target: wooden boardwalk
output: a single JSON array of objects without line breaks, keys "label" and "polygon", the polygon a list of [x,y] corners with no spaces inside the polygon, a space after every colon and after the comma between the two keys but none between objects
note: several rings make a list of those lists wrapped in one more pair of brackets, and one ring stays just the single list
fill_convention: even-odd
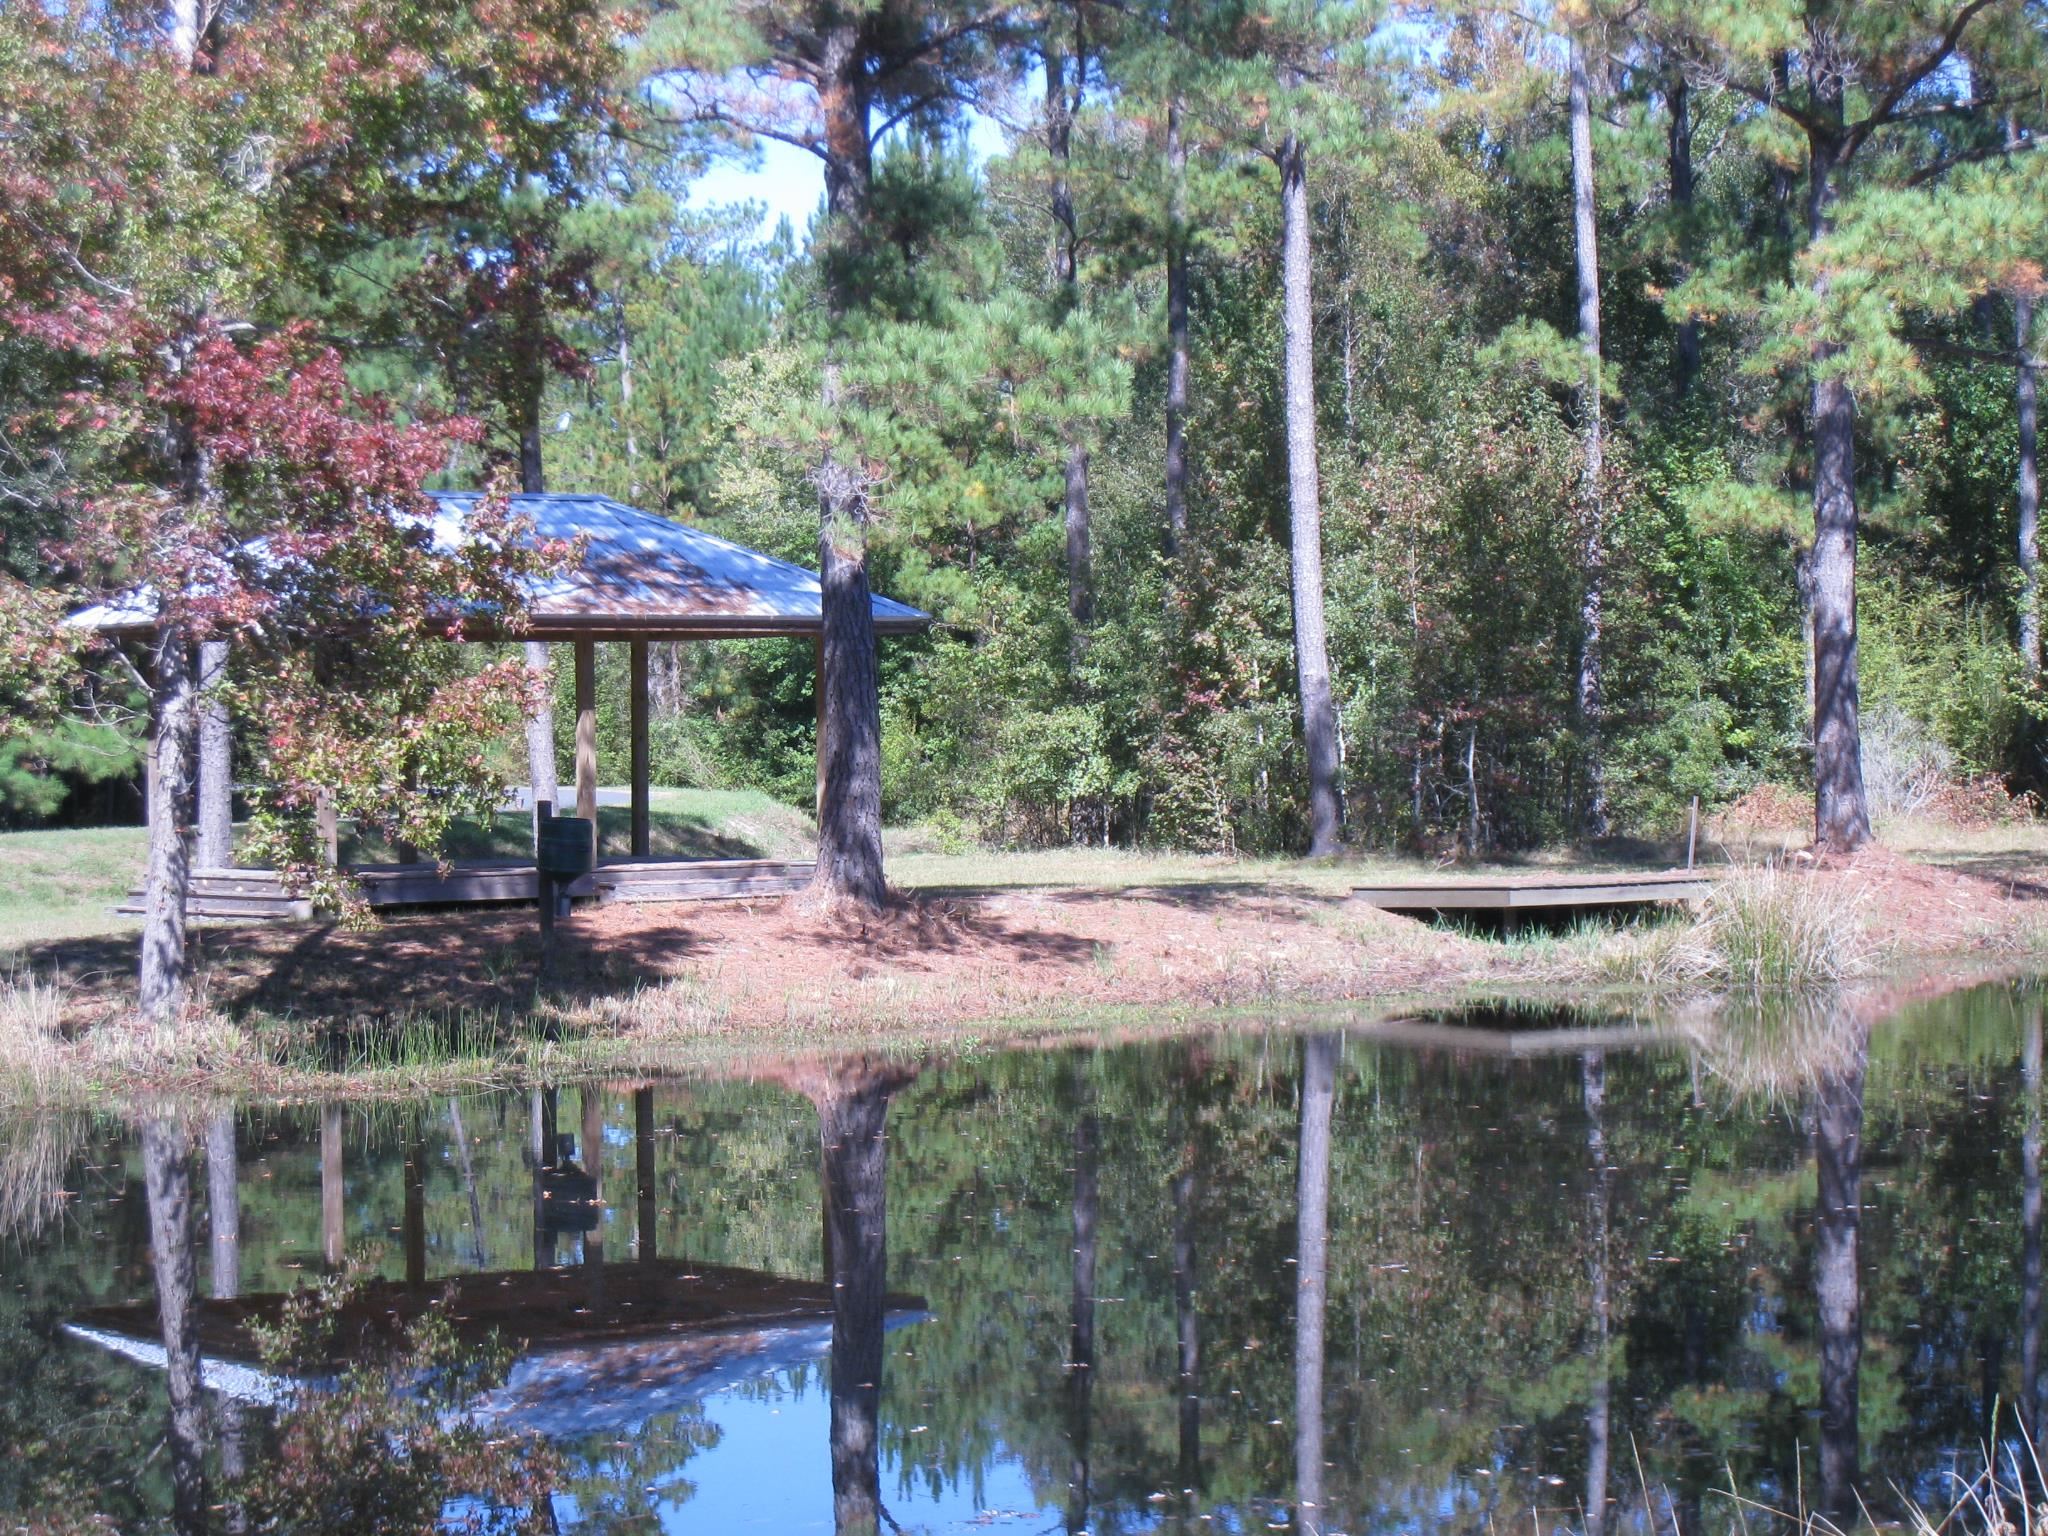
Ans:
[{"label": "wooden boardwalk", "polygon": [[1525,912],[1554,913],[1697,901],[1707,897],[1713,882],[1707,872],[1697,870],[1576,876],[1517,876],[1501,878],[1455,878],[1357,885],[1351,898],[1393,912],[1481,912],[1507,916]]},{"label": "wooden boardwalk", "polygon": [[[811,860],[690,860],[648,857],[608,860],[569,886],[571,896],[607,904],[775,897],[800,890],[809,882],[815,865]],[[361,882],[367,902],[375,909],[479,905],[538,901],[538,873],[530,859],[460,861],[444,877],[433,864],[363,866],[350,870]],[[313,915],[311,904],[288,894],[274,871],[264,869],[195,870],[188,910],[191,917],[249,922],[306,920]],[[140,890],[114,910],[129,915],[140,914]]]}]

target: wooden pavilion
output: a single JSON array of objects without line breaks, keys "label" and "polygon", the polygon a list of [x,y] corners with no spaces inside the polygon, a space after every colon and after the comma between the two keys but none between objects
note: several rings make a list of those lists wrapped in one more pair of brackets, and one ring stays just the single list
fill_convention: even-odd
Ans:
[{"label": "wooden pavilion", "polygon": [[[810,861],[657,859],[651,852],[648,715],[648,647],[655,642],[786,637],[811,640],[822,662],[822,594],[816,573],[692,527],[595,495],[526,492],[509,497],[515,512],[530,522],[534,539],[576,542],[581,554],[557,575],[532,583],[527,595],[528,626],[520,638],[573,646],[576,718],[573,802],[562,811],[597,820],[596,647],[622,643],[629,653],[630,839],[625,851],[598,849],[597,871],[571,887],[571,893],[607,900],[664,900],[788,891],[809,881]],[[528,859],[459,861],[444,875],[433,862],[354,867],[372,906],[534,900],[539,893],[536,866]],[[270,870],[204,869],[196,871],[190,912],[195,916],[278,917],[299,912]],[[68,623],[115,638],[145,635],[153,625],[155,604],[146,594],[135,594],[74,613]],[[450,548],[468,538],[468,520],[482,493],[436,492],[435,543]],[[872,614],[878,636],[918,633],[931,623],[927,613],[875,595]],[[823,697],[819,690],[819,804],[826,794]]]}]

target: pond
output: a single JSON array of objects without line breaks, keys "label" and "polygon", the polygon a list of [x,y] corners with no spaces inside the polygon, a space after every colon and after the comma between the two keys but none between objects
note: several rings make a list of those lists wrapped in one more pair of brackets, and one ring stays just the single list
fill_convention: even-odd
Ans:
[{"label": "pond", "polygon": [[247,1341],[280,1295],[352,1260],[372,1280],[341,1308],[334,1352],[344,1363],[437,1301],[457,1336],[497,1334],[514,1358],[508,1377],[468,1405],[479,1424],[545,1439],[553,1521],[568,1531],[901,1531],[1740,1532],[1774,1509],[1944,1506],[1989,1443],[2017,1444],[2013,1405],[2039,1396],[2043,989],[2002,984],[1953,994],[1878,1020],[1846,1001],[1744,1015],[1560,1015],[1511,1009],[1323,1028],[1263,1028],[907,1060],[879,1057],[753,1062],[722,1075],[345,1107],[258,1107],[5,1124],[0,1145],[0,1508],[102,1512],[122,1528],[235,1526],[219,1491],[276,1449],[279,1379]]}]

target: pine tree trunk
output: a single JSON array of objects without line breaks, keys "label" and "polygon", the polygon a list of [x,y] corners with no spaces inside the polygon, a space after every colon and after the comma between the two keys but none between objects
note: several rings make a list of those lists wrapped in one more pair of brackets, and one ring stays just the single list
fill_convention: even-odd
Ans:
[{"label": "pine tree trunk", "polygon": [[830,1350],[830,1438],[835,1536],[877,1536],[881,1511],[879,1487],[879,1405],[883,1367],[886,1296],[886,1093],[868,1087],[827,1097],[819,1104],[826,1277],[833,1290],[833,1311]]},{"label": "pine tree trunk", "polygon": [[1336,731],[1325,621],[1313,363],[1310,231],[1304,148],[1297,136],[1289,135],[1281,148],[1284,354],[1283,382],[1289,486],[1291,587],[1296,665],[1309,784],[1311,857],[1325,857],[1337,852],[1341,831]]},{"label": "pine tree trunk", "polygon": [[[532,800],[534,847],[538,850],[539,802],[546,801],[560,811],[552,691],[552,676],[547,643],[527,640],[522,648],[526,665],[539,681],[541,703],[536,711],[528,716],[525,724]],[[544,480],[538,399],[533,400],[521,430],[520,451],[521,491],[529,495],[544,492]]]},{"label": "pine tree trunk", "polygon": [[1858,1515],[1859,1441],[1859,1385],[1862,1344],[1859,1271],[1861,1147],[1866,1041],[1859,1033],[1852,1065],[1827,1075],[1817,1087],[1814,1112],[1817,1189],[1813,1270],[1820,1336],[1820,1512],[1840,1521]]},{"label": "pine tree trunk", "polygon": [[[1680,256],[1678,267],[1681,277],[1689,273],[1690,225],[1695,199],[1695,182],[1693,162],[1693,127],[1688,85],[1681,66],[1673,65],[1667,86],[1669,195],[1677,228]],[[1701,323],[1690,316],[1677,327],[1674,362],[1674,387],[1681,402],[1690,394],[1701,368]]]},{"label": "pine tree trunk", "polygon": [[[880,908],[886,897],[881,838],[880,736],[877,652],[866,558],[867,489],[862,468],[829,449],[815,474],[820,506],[819,558],[822,595],[825,759],[816,869],[810,890],[823,900]],[[842,15],[828,28],[823,39],[819,97],[825,126],[827,217],[823,256],[828,309],[836,324],[858,308],[870,213],[870,87],[857,22]],[[840,368],[829,360],[822,376],[822,398],[829,415],[841,402]]]},{"label": "pine tree trunk", "polygon": [[1188,529],[1187,494],[1188,460],[1186,429],[1189,404],[1189,274],[1186,196],[1186,153],[1183,132],[1184,105],[1177,94],[1168,103],[1166,150],[1169,202],[1166,259],[1166,295],[1168,338],[1168,365],[1165,402],[1166,447],[1165,460],[1166,549],[1169,556],[1177,556],[1185,545]]},{"label": "pine tree trunk", "polygon": [[218,690],[224,685],[228,660],[228,643],[210,639],[199,646],[199,692],[197,826],[196,864],[201,869],[224,869],[232,866],[232,730],[227,707]]},{"label": "pine tree trunk", "polygon": [[147,1121],[141,1133],[152,1264],[166,1368],[169,1415],[167,1432],[173,1499],[173,1523],[180,1536],[196,1536],[206,1530],[205,1443],[205,1410],[202,1392],[189,1147],[185,1134],[170,1120]]},{"label": "pine tree trunk", "polygon": [[1303,1040],[1299,1118],[1294,1382],[1295,1402],[1295,1530],[1307,1536],[1320,1536],[1332,1528],[1325,1495],[1323,1403],[1328,1256],[1328,1220],[1333,1116],[1338,1038],[1322,1033]]},{"label": "pine tree trunk", "polygon": [[2019,648],[2022,667],[2028,679],[2039,677],[2042,658],[2038,530],[2040,505],[2040,487],[2037,456],[2039,359],[2033,343],[2033,300],[2022,294],[2015,299],[2016,342],[2019,358],[2016,389],[2019,458],[2017,487],[2018,507],[2017,551],[2022,580],[2019,620]]},{"label": "pine tree trunk", "polygon": [[186,979],[186,912],[191,880],[191,830],[189,809],[194,768],[197,704],[191,647],[181,627],[172,622],[159,630],[153,649],[150,739],[153,771],[149,778],[148,855],[144,886],[144,916],[139,965],[139,1005],[144,1017],[159,1025],[171,1023],[184,1004]]},{"label": "pine tree trunk", "polygon": [[[1824,341],[1812,349],[1811,419],[1815,537],[1811,560],[1814,628],[1814,746],[1816,789],[1816,844],[1824,850],[1848,853],[1872,838],[1861,765],[1859,671],[1856,601],[1858,518],[1854,487],[1854,403],[1847,381],[1830,369],[1840,347]],[[1839,134],[1809,135],[1808,234],[1815,242],[1830,231],[1840,148]],[[1838,120],[1842,110],[1840,74],[1821,68],[1814,93],[1821,108]],[[1831,280],[1824,270],[1813,279],[1815,296],[1825,303]]]},{"label": "pine tree trunk", "polygon": [[1579,653],[1574,703],[1585,751],[1585,795],[1580,822],[1585,835],[1598,838],[1608,831],[1608,809],[1604,786],[1602,731],[1603,639],[1606,545],[1604,507],[1604,429],[1599,265],[1590,117],[1590,95],[1584,48],[1575,35],[1570,44],[1570,131],[1579,337],[1587,371],[1578,397],[1583,465],[1581,495],[1585,519]]},{"label": "pine tree trunk", "polygon": [[[1069,91],[1065,56],[1052,44],[1046,48],[1047,137],[1054,168],[1050,199],[1053,222],[1052,276],[1058,293],[1057,308],[1063,319],[1073,314],[1079,303],[1078,274],[1078,226],[1069,183],[1072,121],[1081,96],[1087,57],[1080,46],[1081,13],[1077,10],[1073,87]],[[1078,669],[1095,622],[1088,448],[1071,431],[1066,446],[1063,505],[1069,604],[1069,664]]]}]

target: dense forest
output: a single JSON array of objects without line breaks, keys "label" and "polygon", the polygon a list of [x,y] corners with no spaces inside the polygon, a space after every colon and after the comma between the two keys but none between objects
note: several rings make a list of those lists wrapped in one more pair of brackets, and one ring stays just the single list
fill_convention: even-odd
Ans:
[{"label": "dense forest", "polygon": [[[2021,0],[1416,7],[1238,0],[656,2],[142,1],[0,14],[0,677],[0,816],[27,825],[136,770],[145,735],[185,765],[201,720],[237,733],[236,771],[289,820],[317,778],[474,790],[527,772],[516,719],[541,705],[511,646],[424,646],[437,590],[513,603],[520,570],[423,556],[369,511],[438,485],[598,491],[826,570],[827,690],[847,756],[822,861],[854,895],[879,888],[878,815],[994,842],[1141,841],[1222,850],[1501,849],[1614,833],[1654,835],[1768,781],[1817,795],[1817,840],[1847,849],[1949,785],[2022,796],[2041,783],[2034,312],[2048,236],[2038,145],[2048,105],[2041,6]],[[655,665],[655,779],[812,796],[812,650],[765,641],[662,648]],[[223,553],[256,534],[342,573],[321,602],[376,592],[379,617],[342,664],[288,643],[306,614]],[[794,145],[822,164],[824,195],[808,228],[761,237],[759,210],[706,203],[707,166]],[[211,595],[167,606],[149,668],[51,639],[64,604],[137,585]],[[883,591],[937,616],[928,636],[877,645],[846,594]],[[607,777],[623,766],[623,659],[600,679]],[[410,841],[471,801],[424,798]],[[233,667],[190,650],[235,635]]]}]

